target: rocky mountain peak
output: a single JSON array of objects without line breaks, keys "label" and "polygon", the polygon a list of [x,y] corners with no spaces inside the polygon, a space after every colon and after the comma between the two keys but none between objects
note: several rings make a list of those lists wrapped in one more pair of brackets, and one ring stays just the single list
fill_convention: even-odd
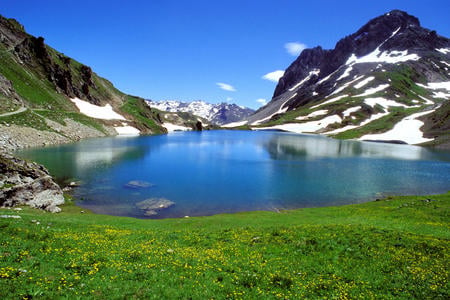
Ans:
[{"label": "rocky mountain peak", "polygon": [[[357,31],[339,40],[334,49],[325,50],[320,47],[305,49],[287,69],[278,83],[271,101],[246,120],[247,124],[254,126],[266,126],[270,124],[298,132],[317,133],[325,133],[329,135],[337,135],[342,138],[379,139],[400,140],[407,143],[434,142],[443,144],[450,143],[443,133],[449,125],[448,113],[450,94],[450,39],[439,35],[436,31],[423,28],[417,18],[399,10],[394,10],[369,21]],[[400,135],[394,125],[421,124],[419,118],[424,121],[423,131],[418,127],[413,135],[407,136],[402,131]]]},{"label": "rocky mountain peak", "polygon": [[[378,48],[381,51],[401,51],[408,50],[420,54],[426,51],[432,51],[436,49],[449,47],[450,43],[448,39],[439,35],[435,32],[421,27],[418,18],[414,17],[403,11],[398,10],[394,10],[371,20],[356,32],[338,41],[334,49],[330,50],[324,50],[320,46],[313,48],[304,50],[300,55],[287,69],[284,75],[279,81],[274,93],[273,97],[277,97],[296,84],[300,79],[310,77],[308,79],[316,82],[328,76],[334,72],[345,63],[352,55],[356,57],[362,57],[372,52]],[[311,76],[311,72],[315,73],[315,79]]]},{"label": "rocky mountain peak", "polygon": [[318,46],[317,47],[303,50],[298,58],[291,65],[286,71],[283,77],[279,81],[274,93],[274,97],[284,92],[288,88],[292,86],[297,82],[297,78],[303,78],[307,77],[310,70],[316,69],[320,69],[323,59],[330,50],[325,50]]},{"label": "rocky mountain peak", "polygon": [[355,35],[358,35],[364,32],[371,32],[380,34],[387,31],[390,32],[398,28],[406,28],[411,26],[415,26],[420,27],[420,23],[419,19],[403,11],[399,10],[393,10],[385,14],[377,17],[371,20],[358,31]]}]

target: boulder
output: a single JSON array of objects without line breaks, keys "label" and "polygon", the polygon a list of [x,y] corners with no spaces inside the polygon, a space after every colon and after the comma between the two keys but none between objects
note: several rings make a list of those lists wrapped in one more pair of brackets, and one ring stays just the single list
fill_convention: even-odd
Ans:
[{"label": "boulder", "polygon": [[126,184],[123,186],[127,188],[137,189],[142,188],[146,188],[154,186],[152,183],[144,181],[138,180],[134,180],[130,181]]},{"label": "boulder", "polygon": [[35,163],[30,163],[7,154],[0,154],[0,206],[5,207],[13,207],[17,205],[27,205],[31,207],[45,210],[54,213],[62,211],[58,206],[64,204],[63,190],[54,182],[52,178],[44,167]]},{"label": "boulder", "polygon": [[149,216],[157,215],[158,211],[166,209],[174,205],[175,204],[174,202],[164,198],[150,198],[143,201],[136,203],[136,207],[144,211],[144,215]]}]

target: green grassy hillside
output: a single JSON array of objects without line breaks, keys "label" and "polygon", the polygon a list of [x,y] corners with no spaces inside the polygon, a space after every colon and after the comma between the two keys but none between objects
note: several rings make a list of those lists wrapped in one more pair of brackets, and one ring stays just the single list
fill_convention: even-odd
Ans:
[{"label": "green grassy hillside", "polygon": [[[46,122],[46,116],[41,113],[33,113],[37,110],[45,110],[56,112],[51,120],[61,123],[68,119],[78,122],[82,119],[91,119],[83,124],[105,133],[102,125],[111,125],[110,123],[80,115],[76,106],[69,100],[76,97],[96,105],[110,104],[118,112],[123,115],[144,133],[160,133],[165,131],[151,109],[147,106],[142,98],[133,98],[133,112],[129,108],[129,96],[116,89],[111,82],[99,76],[88,67],[46,45],[42,37],[37,38],[27,34],[22,26],[14,20],[0,16],[0,33],[3,37],[0,42],[0,74],[3,78],[0,82],[0,115],[14,111],[24,107],[28,109],[28,114],[18,114],[14,119],[14,124],[34,127],[35,123],[42,123],[37,129],[52,131],[51,127]],[[0,116],[0,123],[6,124],[10,121]],[[30,123],[28,118],[31,113],[36,121]]]},{"label": "green grassy hillside", "polygon": [[21,211],[1,209],[0,215],[13,215],[21,218],[0,218],[0,298],[5,299],[30,298],[49,299],[62,298],[127,299],[134,298],[157,299],[416,299],[448,299],[450,295],[449,276],[449,223],[450,193],[442,195],[398,197],[362,204],[337,207],[303,209],[278,213],[268,212],[254,212],[220,215],[209,217],[157,220],[143,220],[83,213],[81,208],[66,204],[61,214],[51,214],[25,208]]}]

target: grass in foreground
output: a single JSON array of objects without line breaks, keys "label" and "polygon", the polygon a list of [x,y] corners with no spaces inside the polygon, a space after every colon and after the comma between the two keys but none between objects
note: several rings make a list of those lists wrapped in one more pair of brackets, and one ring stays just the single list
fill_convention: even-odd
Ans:
[{"label": "grass in foreground", "polygon": [[0,215],[11,214],[20,215],[20,219],[0,218],[0,299],[31,298],[79,298],[118,299],[139,298],[172,299],[277,298],[290,299],[313,298],[412,299],[449,299],[449,217],[450,193],[442,195],[398,197],[362,204],[338,207],[303,209],[279,213],[255,212],[196,218],[157,220],[142,220],[80,213],[81,208],[71,205],[64,206],[64,213],[55,215],[25,208],[21,211],[0,210]]}]

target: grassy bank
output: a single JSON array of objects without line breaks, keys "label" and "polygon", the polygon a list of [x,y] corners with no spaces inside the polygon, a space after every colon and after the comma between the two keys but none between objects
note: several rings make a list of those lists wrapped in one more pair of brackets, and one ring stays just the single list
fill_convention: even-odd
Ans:
[{"label": "grassy bank", "polygon": [[398,197],[362,204],[338,207],[303,209],[279,213],[265,212],[254,212],[196,218],[157,220],[143,220],[81,213],[81,208],[68,204],[63,213],[55,215],[25,208],[21,211],[0,209],[0,215],[20,215],[20,219],[0,218],[0,299],[32,298],[67,298],[88,297],[101,299],[140,298],[168,299],[281,298],[297,299],[306,298],[337,298],[391,299],[395,298],[446,299],[450,296],[449,277],[449,219],[450,193],[442,195]]}]

